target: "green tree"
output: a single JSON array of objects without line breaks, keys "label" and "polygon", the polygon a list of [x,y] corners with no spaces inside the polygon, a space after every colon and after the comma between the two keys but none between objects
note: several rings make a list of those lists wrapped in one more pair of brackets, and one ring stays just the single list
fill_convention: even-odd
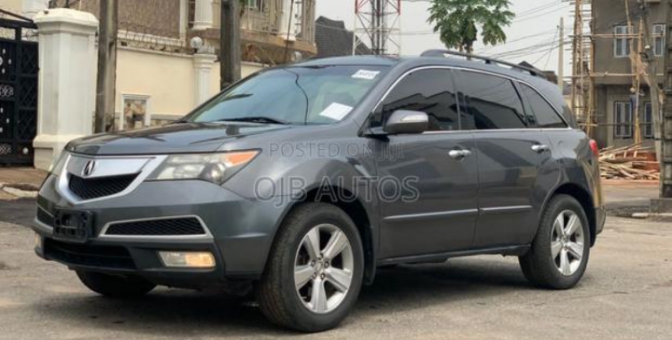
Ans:
[{"label": "green tree", "polygon": [[439,33],[441,41],[449,48],[457,49],[461,52],[473,53],[473,45],[478,39],[479,28],[482,38],[482,42],[486,45],[494,45],[505,42],[507,38],[502,28],[511,24],[515,14],[509,10],[510,1],[506,0],[432,0],[432,5],[430,9],[430,16],[428,22],[434,25],[434,32]]}]

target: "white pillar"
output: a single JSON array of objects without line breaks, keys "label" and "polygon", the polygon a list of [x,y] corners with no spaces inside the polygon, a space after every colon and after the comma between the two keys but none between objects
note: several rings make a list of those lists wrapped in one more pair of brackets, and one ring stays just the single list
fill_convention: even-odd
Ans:
[{"label": "white pillar", "polygon": [[180,11],[179,20],[179,25],[180,39],[184,40],[187,36],[188,31],[189,9],[189,0],[179,0]]},{"label": "white pillar", "polygon": [[195,0],[195,12],[193,26],[193,30],[204,30],[213,27],[213,0]]},{"label": "white pillar", "polygon": [[62,149],[70,140],[92,134],[93,130],[93,118],[95,103],[96,56],[95,35],[98,28],[98,21],[92,14],[70,9],[52,9],[39,12],[34,19],[38,27],[39,49],[38,106],[38,117],[37,136],[33,142],[35,153],[34,163],[36,168],[47,169],[53,160],[59,156]]},{"label": "white pillar", "polygon": [[43,10],[48,8],[49,0],[23,0],[23,5],[22,12],[24,16],[28,18],[32,18],[39,12]]},{"label": "white pillar", "polygon": [[211,82],[212,84],[211,75],[213,66],[217,58],[214,54],[208,53],[197,53],[193,55],[194,60],[195,80],[195,105],[200,105],[212,96],[211,89]]},{"label": "white pillar", "polygon": [[282,38],[291,41],[296,41],[295,30],[295,22],[294,17],[297,13],[296,14],[296,10],[292,11],[292,0],[282,0],[282,13],[280,19],[280,24],[279,31],[278,35]]}]

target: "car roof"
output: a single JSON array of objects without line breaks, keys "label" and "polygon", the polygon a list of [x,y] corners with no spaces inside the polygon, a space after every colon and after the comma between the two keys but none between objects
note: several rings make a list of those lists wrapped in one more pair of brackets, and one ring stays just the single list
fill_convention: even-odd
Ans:
[{"label": "car roof", "polygon": [[294,66],[303,67],[326,66],[386,66],[388,67],[399,66],[403,68],[412,68],[426,66],[446,66],[469,69],[485,71],[532,83],[534,85],[539,85],[540,80],[548,84],[548,81],[542,77],[531,75],[518,69],[503,67],[486,63],[476,60],[471,61],[453,57],[412,57],[408,56],[404,57],[380,56],[346,56],[342,57],[332,57],[328,58],[312,59],[288,65],[290,67]]},{"label": "car roof", "polygon": [[315,66],[389,66],[394,66],[400,62],[400,58],[385,56],[375,56],[371,55],[369,56],[350,56],[338,57],[320,58],[310,59],[289,65],[288,66],[308,67]]},{"label": "car roof", "polygon": [[[469,60],[458,57],[430,56],[410,56],[402,57],[380,56],[346,56],[344,57],[332,57],[328,58],[312,59],[285,66],[284,67],[350,66],[371,66],[392,67],[397,68],[403,71],[425,66],[442,66],[481,71],[499,75],[527,83],[543,94],[559,112],[565,116],[563,108],[566,105],[562,94],[559,90],[557,85],[548,81],[545,77],[532,75],[525,71],[517,68],[510,68],[493,64],[487,64],[479,59]],[[565,117],[570,121],[573,117]]]}]

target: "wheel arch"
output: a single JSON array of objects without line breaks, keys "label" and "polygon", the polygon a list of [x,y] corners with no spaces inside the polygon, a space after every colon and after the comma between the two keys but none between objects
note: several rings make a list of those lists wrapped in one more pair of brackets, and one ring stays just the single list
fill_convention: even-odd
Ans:
[{"label": "wheel arch", "polygon": [[[360,198],[354,196],[350,190],[337,186],[331,186],[327,188],[321,187],[314,187],[306,191],[304,195],[295,198],[283,213],[279,223],[280,226],[287,216],[295,209],[302,204],[312,202],[327,203],[335,206],[342,210],[351,218],[358,230],[364,251],[365,262],[364,273],[364,284],[368,285],[372,284],[375,277],[376,267],[376,237],[372,223],[373,219],[369,214],[366,209]],[[342,193],[342,197],[354,197],[350,200],[339,199],[340,195],[320,195],[319,193],[328,190],[334,193]],[[275,244],[278,234],[279,228],[277,228],[272,240],[271,245]],[[266,263],[269,262],[267,257]],[[270,251],[268,256],[271,256]]]},{"label": "wheel arch", "polygon": [[596,240],[597,218],[592,196],[589,191],[574,183],[564,183],[557,187],[548,198],[544,204],[543,208],[541,211],[542,214],[553,197],[560,195],[566,195],[574,198],[580,203],[585,213],[589,223],[589,227],[591,243],[591,247],[595,244]]}]

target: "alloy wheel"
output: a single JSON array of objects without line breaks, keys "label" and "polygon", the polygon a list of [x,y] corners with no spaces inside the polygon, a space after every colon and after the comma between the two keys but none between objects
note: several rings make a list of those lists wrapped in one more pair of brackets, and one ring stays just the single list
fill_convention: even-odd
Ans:
[{"label": "alloy wheel", "polygon": [[341,304],[347,295],[353,280],[354,266],[354,256],[350,242],[346,234],[337,226],[330,224],[321,224],[313,228],[304,236],[297,251],[294,263],[294,278],[296,290],[304,306],[314,313],[323,314],[331,312]]},{"label": "alloy wheel", "polygon": [[577,214],[570,210],[565,210],[560,213],[554,221],[551,242],[551,254],[556,267],[563,276],[572,276],[579,268],[583,260],[584,249],[586,245],[584,241],[585,240],[583,228],[581,220]]}]

